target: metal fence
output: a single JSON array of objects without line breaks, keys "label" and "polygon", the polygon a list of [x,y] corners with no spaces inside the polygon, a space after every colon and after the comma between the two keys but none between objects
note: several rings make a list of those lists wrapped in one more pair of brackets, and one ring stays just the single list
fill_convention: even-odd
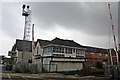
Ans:
[{"label": "metal fence", "polygon": [[55,64],[50,64],[52,65],[48,64],[44,64],[41,66],[40,64],[36,64],[24,63],[17,63],[13,65],[12,69],[14,72],[18,72],[29,73],[34,73],[47,72],[57,72],[57,65]]},{"label": "metal fence", "polygon": [[40,72],[40,68],[38,67],[41,67],[37,64],[23,63],[17,63],[13,65],[13,71],[17,72],[30,73],[39,73]]},{"label": "metal fence", "polygon": [[120,66],[112,65],[107,65],[103,68],[105,69],[104,74],[105,77],[110,78],[113,80],[120,80]]}]

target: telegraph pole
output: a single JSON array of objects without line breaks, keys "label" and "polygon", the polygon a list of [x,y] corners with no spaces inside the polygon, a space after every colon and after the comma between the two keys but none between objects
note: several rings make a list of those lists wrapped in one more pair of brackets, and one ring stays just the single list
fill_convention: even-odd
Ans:
[{"label": "telegraph pole", "polygon": [[34,48],[35,50],[34,41],[34,23],[32,26],[32,63],[34,63]]}]

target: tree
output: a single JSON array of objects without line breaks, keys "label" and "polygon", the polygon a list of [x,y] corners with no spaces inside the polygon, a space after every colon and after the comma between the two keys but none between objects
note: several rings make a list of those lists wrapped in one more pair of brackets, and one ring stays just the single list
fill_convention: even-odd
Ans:
[{"label": "tree", "polygon": [[119,61],[120,63],[120,49],[118,52]]},{"label": "tree", "polygon": [[96,62],[95,67],[101,69],[103,68],[103,66],[102,62]]}]

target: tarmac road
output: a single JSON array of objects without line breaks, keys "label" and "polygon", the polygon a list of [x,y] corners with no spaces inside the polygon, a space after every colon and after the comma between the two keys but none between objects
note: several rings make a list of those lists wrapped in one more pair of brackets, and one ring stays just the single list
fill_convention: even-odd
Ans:
[{"label": "tarmac road", "polygon": [[20,75],[14,75],[14,76],[9,73],[3,73],[2,76],[2,80],[27,80],[25,79]]},{"label": "tarmac road", "polygon": [[72,75],[66,75],[54,73],[46,73],[36,74],[32,74],[18,73],[3,73],[2,76],[2,80],[106,80],[102,77],[101,79],[101,77],[99,78],[100,77],[88,76],[83,77]]}]

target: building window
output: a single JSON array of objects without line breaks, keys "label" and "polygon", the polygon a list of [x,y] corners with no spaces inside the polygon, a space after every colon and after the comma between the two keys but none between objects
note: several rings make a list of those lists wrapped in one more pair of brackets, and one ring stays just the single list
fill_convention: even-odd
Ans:
[{"label": "building window", "polygon": [[64,48],[62,47],[53,47],[53,52],[58,53],[64,53]]},{"label": "building window", "polygon": [[64,53],[68,54],[68,48],[65,48],[65,49],[66,52]]},{"label": "building window", "polygon": [[53,52],[57,53],[58,49],[55,47],[53,47]]},{"label": "building window", "polygon": [[55,52],[55,47],[53,47],[53,52]]},{"label": "building window", "polygon": [[73,53],[75,53],[75,49],[73,49]]},{"label": "building window", "polygon": [[72,54],[72,49],[70,48],[68,48],[68,54]]},{"label": "building window", "polygon": [[62,47],[59,48],[59,53],[64,53],[64,48]]},{"label": "building window", "polygon": [[108,55],[109,54],[106,54],[106,58]]},{"label": "building window", "polygon": [[61,48],[61,53],[64,53],[64,48]]},{"label": "building window", "polygon": [[44,48],[44,53],[47,53],[47,48]]},{"label": "building window", "polygon": [[90,54],[95,54],[93,52]]},{"label": "building window", "polygon": [[89,49],[91,50],[89,51],[94,52],[94,49],[92,48]]},{"label": "building window", "polygon": [[39,53],[39,47],[37,47],[37,56]]},{"label": "building window", "polygon": [[50,53],[52,51],[51,47],[48,47],[44,48],[44,53]]},{"label": "building window", "polygon": [[77,49],[76,52],[76,54],[83,54],[82,51],[83,50]]},{"label": "building window", "polygon": [[68,48],[65,48],[65,53],[68,54]]},{"label": "building window", "polygon": [[103,54],[99,53],[100,56]]},{"label": "building window", "polygon": [[72,48],[65,48],[65,49],[66,52],[64,53],[68,54],[72,54]]}]

